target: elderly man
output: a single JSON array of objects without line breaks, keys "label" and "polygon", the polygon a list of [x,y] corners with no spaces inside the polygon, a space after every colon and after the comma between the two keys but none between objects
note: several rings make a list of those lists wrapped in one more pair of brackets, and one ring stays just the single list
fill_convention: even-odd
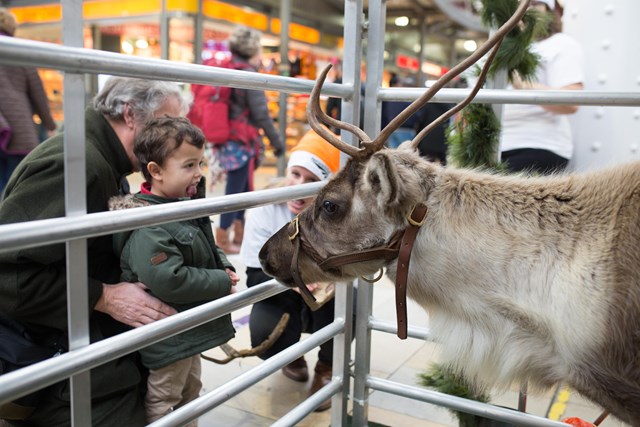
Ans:
[{"label": "elderly man", "polygon": [[[183,116],[188,108],[177,84],[164,82],[112,77],[85,113],[86,141],[87,213],[106,211],[108,198],[120,193],[125,176],[139,168],[133,151],[134,137],[149,119],[161,116]],[[59,244],[0,253],[0,315],[21,323],[39,344],[47,346],[56,343],[66,346],[67,336],[66,291],[66,263],[64,246]],[[92,342],[114,335],[129,328],[140,326],[173,314],[174,310],[145,292],[144,284],[119,282],[120,272],[118,259],[112,251],[111,235],[88,239],[88,278],[90,317],[90,333]],[[0,205],[0,225],[65,216],[63,136],[57,135],[39,146],[22,161],[10,178]],[[143,401],[143,377],[135,353],[91,370],[92,426],[141,426],[145,424]],[[70,422],[69,381],[64,381],[45,389],[32,414],[24,421],[9,421],[18,426],[69,426]]]}]

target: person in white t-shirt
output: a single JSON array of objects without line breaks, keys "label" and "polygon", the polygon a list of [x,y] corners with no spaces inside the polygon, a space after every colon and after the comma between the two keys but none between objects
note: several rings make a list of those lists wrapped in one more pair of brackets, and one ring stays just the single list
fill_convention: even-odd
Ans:
[{"label": "person in white t-shirt", "polygon": [[[501,153],[502,160],[511,172],[523,171],[546,174],[565,169],[573,153],[573,142],[568,115],[573,114],[579,109],[575,105],[526,105],[510,104],[504,106],[502,120]],[[531,1],[531,7],[554,15],[546,38],[536,41],[532,46],[532,51],[540,56],[540,63],[534,79],[529,83],[516,78],[508,88],[519,90],[533,89],[538,90],[583,90],[584,74],[583,49],[579,43],[570,36],[561,32],[562,7],[554,0]]]},{"label": "person in white t-shirt", "polygon": [[[289,290],[282,293],[258,302],[253,305],[250,317],[250,334],[253,348],[263,342],[275,328],[284,313],[288,313],[290,317],[283,333],[270,348],[258,356],[265,360],[299,341],[303,332],[314,333],[334,320],[334,304],[331,300],[313,312],[306,304],[297,290]],[[271,279],[263,272],[259,260],[259,252],[266,241],[281,228],[306,208],[313,204],[313,198],[291,200],[284,203],[263,206],[248,211],[245,226],[245,234],[240,251],[240,255],[246,267],[248,288]],[[287,172],[284,185],[295,185],[328,179],[339,168],[340,158],[339,151],[312,130],[305,134],[292,150],[287,167]],[[309,396],[331,381],[332,367],[333,340],[330,340],[321,345]],[[309,379],[308,366],[303,356],[281,369],[284,375],[295,381],[305,382]],[[315,411],[327,410],[330,406],[330,400],[326,400]],[[311,283],[308,288],[313,291],[317,285]]]}]

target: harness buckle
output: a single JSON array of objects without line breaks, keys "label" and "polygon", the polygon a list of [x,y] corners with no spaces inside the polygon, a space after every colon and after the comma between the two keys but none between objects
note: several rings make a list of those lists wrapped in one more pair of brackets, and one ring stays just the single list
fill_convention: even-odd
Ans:
[{"label": "harness buckle", "polygon": [[[298,216],[296,216],[290,221],[288,231],[289,231],[289,235],[288,237],[290,241],[293,241],[299,234],[299,227]],[[292,225],[294,227],[294,231],[292,235],[291,233],[291,229]]]},{"label": "harness buckle", "polygon": [[[407,218],[408,222],[413,226],[417,227],[421,227],[424,223],[426,219],[426,206],[425,208],[424,205],[414,205],[411,211],[408,213]],[[420,206],[424,209],[425,209],[423,212],[418,212],[417,214],[418,216],[423,215],[421,216],[423,217],[418,220],[414,219],[413,218],[414,213],[416,213],[416,208]]]}]

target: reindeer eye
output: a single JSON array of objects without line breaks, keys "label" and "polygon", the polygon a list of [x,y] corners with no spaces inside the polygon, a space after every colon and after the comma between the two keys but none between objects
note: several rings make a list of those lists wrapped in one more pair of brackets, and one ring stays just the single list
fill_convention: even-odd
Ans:
[{"label": "reindeer eye", "polygon": [[330,201],[326,200],[324,202],[323,200],[322,206],[325,212],[329,213],[327,214],[332,214],[336,212],[338,208],[338,206],[334,203]]}]

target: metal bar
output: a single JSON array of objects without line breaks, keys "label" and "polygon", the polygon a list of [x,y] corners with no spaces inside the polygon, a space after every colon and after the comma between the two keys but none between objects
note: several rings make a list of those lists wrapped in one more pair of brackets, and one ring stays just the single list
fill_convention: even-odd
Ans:
[{"label": "metal bar", "polygon": [[[271,90],[293,93],[310,93],[315,83],[310,80],[300,79],[198,65],[152,58],[138,57],[110,52],[79,48],[75,48],[48,43],[10,37],[0,37],[0,64],[9,65],[26,65],[31,66],[36,62],[40,68],[50,68],[75,73],[109,74],[130,77],[196,83],[207,85],[218,85],[263,90],[267,87]],[[323,86],[322,93],[343,98],[351,97],[352,89],[348,86],[332,83],[328,83]]]},{"label": "metal bar", "polygon": [[[88,273],[87,244],[86,238],[66,242],[66,273],[67,315],[69,347],[72,351],[87,347],[90,343],[89,330],[88,289],[86,285],[86,278]],[[64,143],[64,181],[66,217],[70,219],[79,218],[86,214],[86,153],[84,141],[85,133],[85,121],[81,120],[67,120],[65,124]],[[91,425],[91,383],[89,370],[70,376],[70,414],[72,426],[82,426]],[[82,0],[62,0],[62,33],[64,45],[68,47],[81,48],[83,44]],[[85,83],[84,74],[64,73],[64,100],[63,107],[65,117],[84,117]]]},{"label": "metal bar", "polygon": [[162,59],[167,60],[169,59],[170,31],[169,28],[169,17],[167,13],[167,0],[161,0],[160,28],[160,34],[161,56]]},{"label": "metal bar", "polygon": [[21,248],[40,246],[45,244],[60,243],[71,239],[94,237],[146,226],[227,212],[314,195],[327,183],[319,182],[283,188],[270,189],[217,197],[179,202],[120,211],[94,213],[72,218],[58,218],[11,224],[0,225],[0,241],[2,245],[0,252],[6,252]]},{"label": "metal bar", "polygon": [[[287,77],[291,77],[291,67],[289,61],[289,30],[291,19],[291,0],[280,0],[280,19],[281,23],[280,40],[280,46],[279,48],[281,60],[279,66],[279,75]],[[286,150],[287,110],[287,93],[280,91],[278,101],[278,128]],[[284,176],[286,167],[286,158],[284,155],[277,159],[277,170],[278,176]]]},{"label": "metal bar", "polygon": [[[350,99],[344,98],[341,104],[341,120],[352,124],[359,125],[360,121],[361,83],[361,77],[360,73],[362,62],[362,28],[364,24],[363,15],[363,0],[348,0],[344,2],[345,21],[351,24],[344,26],[344,49],[342,69],[342,78],[343,84],[350,88]],[[357,145],[358,141],[355,136],[345,131],[341,131],[341,137],[343,141],[352,145]],[[341,153],[341,166],[347,161],[348,157],[345,153]]]},{"label": "metal bar", "polygon": [[202,56],[203,38],[204,26],[203,5],[203,1],[197,1],[197,12],[193,19],[194,19],[194,64],[202,64]]},{"label": "metal bar", "polygon": [[[500,103],[509,104],[557,105],[608,106],[640,106],[640,92],[612,92],[581,90],[515,90],[481,89],[472,102],[492,104]],[[384,88],[379,90],[379,99],[383,101],[412,101],[419,97],[425,90],[418,88]],[[454,103],[461,101],[469,94],[470,90],[466,89],[441,89],[434,97],[431,102]]]},{"label": "metal bar", "polygon": [[373,303],[373,287],[368,283],[359,279],[357,289],[356,309],[355,346],[354,382],[353,391],[353,425],[360,426],[368,425],[369,391],[366,379],[370,372],[371,358],[371,330],[368,326],[367,320],[371,314]]},{"label": "metal bar", "polygon": [[[341,380],[333,377],[332,381],[325,386],[313,395],[309,397],[271,425],[271,427],[282,427],[295,426],[318,406],[332,396],[337,396],[339,391],[347,385]],[[339,424],[333,424],[333,421],[330,426],[338,426]],[[346,407],[344,412],[346,415]]]},{"label": "metal bar", "polygon": [[549,420],[545,418],[524,413],[487,404],[441,393],[431,390],[394,382],[379,378],[369,376],[366,383],[373,389],[417,400],[434,404],[458,411],[464,412],[517,425],[535,427],[566,427],[566,424],[556,421]]},{"label": "metal bar", "polygon": [[350,370],[352,331],[353,327],[354,286],[352,282],[335,283],[336,287],[334,301],[334,317],[345,319],[345,326],[342,333],[337,335],[333,341],[333,349],[332,374],[333,378],[343,378],[339,392],[333,395],[331,409],[331,425],[336,426],[347,425],[347,404],[350,388]]},{"label": "metal bar", "polygon": [[[341,100],[341,115],[338,119],[357,125],[360,123],[361,84],[362,48],[362,32],[364,25],[363,0],[346,0],[344,4],[344,19],[350,25],[344,25],[343,35],[344,39],[344,47],[342,69],[342,82],[351,88],[351,98]],[[345,299],[336,302],[335,317],[341,313],[345,315],[346,325],[344,335],[339,342],[334,341],[334,359],[333,374],[344,375],[345,380],[342,389],[342,395],[332,399],[331,426],[347,426],[347,396],[350,386],[350,377],[346,377],[348,370],[347,364],[350,363],[351,339],[353,327],[353,315],[352,317],[354,288],[353,283],[343,290],[338,289],[337,293],[344,292]],[[359,142],[353,134],[341,130],[341,139],[352,145],[357,146]],[[345,164],[349,157],[344,153],[340,153],[341,167]]]},{"label": "metal bar", "polygon": [[[369,327],[370,329],[389,333],[393,334],[397,334],[397,324],[394,322],[390,322],[377,319],[372,317],[373,318],[369,318]],[[408,337],[426,340],[429,341],[433,341],[432,337],[428,328],[420,327],[409,325],[408,328]]]},{"label": "metal bar", "polygon": [[368,12],[368,22],[369,26],[367,34],[367,78],[365,83],[364,126],[364,132],[373,137],[380,132],[381,118],[381,103],[377,95],[381,87],[384,64],[384,35],[386,16],[386,0],[370,1]]},{"label": "metal bar", "polygon": [[[384,38],[386,14],[386,0],[381,0],[369,1],[368,15],[367,48],[367,77],[365,93],[363,129],[369,136],[375,136],[380,132],[381,118],[381,103],[378,98],[382,77],[384,62]],[[368,425],[369,390],[366,384],[366,378],[369,374],[371,362],[371,331],[368,327],[368,320],[371,315],[374,288],[363,280],[359,280],[356,313],[356,339],[354,372],[355,372],[353,396],[353,425],[360,426]]]},{"label": "metal bar", "polygon": [[242,291],[202,305],[178,314],[97,342],[88,346],[0,376],[0,404],[16,399],[39,389],[67,378],[76,373],[86,371],[173,335],[207,322],[253,303],[290,289],[272,280],[271,280]]},{"label": "metal bar", "polygon": [[[343,318],[336,318],[333,322],[305,339],[275,355],[254,368],[240,375],[227,383],[172,412],[148,426],[165,427],[183,425],[201,416],[216,406],[221,404],[280,369],[297,358],[330,339],[343,330],[345,323]],[[313,400],[319,405],[322,401],[317,398]],[[341,382],[341,378],[334,378]]]}]

